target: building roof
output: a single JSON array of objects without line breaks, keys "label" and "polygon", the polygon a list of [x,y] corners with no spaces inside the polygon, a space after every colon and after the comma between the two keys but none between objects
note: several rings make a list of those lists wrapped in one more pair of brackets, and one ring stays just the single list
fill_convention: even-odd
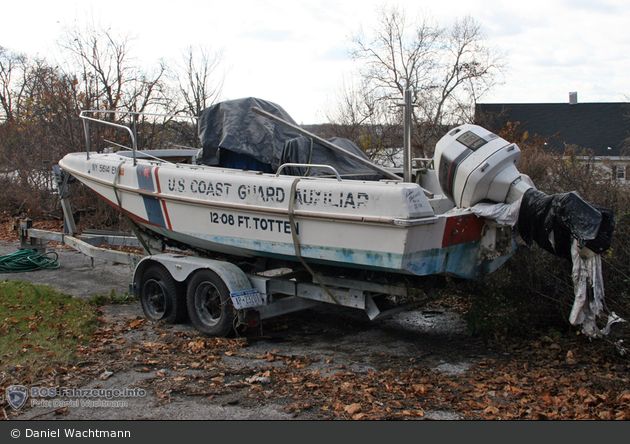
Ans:
[{"label": "building roof", "polygon": [[566,145],[576,145],[582,148],[591,149],[596,156],[619,156],[625,140],[630,137],[630,103],[624,102],[610,102],[608,103],[558,103],[502,104],[498,103],[490,104],[476,104],[475,120],[481,124],[496,132],[508,122],[520,122],[522,128],[528,131],[532,135],[536,134],[545,138],[549,138],[548,142],[550,147],[559,152],[563,152]]}]

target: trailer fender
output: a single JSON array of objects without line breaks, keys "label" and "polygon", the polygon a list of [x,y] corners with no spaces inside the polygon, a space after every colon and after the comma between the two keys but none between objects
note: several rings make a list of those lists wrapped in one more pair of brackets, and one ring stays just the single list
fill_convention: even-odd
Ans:
[{"label": "trailer fender", "polygon": [[139,263],[134,272],[133,281],[135,285],[140,279],[145,269],[152,263],[157,262],[163,265],[169,272],[174,279],[179,282],[185,282],[192,273],[200,269],[208,269],[216,273],[223,281],[230,292],[231,296],[244,292],[253,291],[252,286],[246,274],[237,266],[229,262],[210,259],[199,257],[168,253],[164,253],[144,257]]}]

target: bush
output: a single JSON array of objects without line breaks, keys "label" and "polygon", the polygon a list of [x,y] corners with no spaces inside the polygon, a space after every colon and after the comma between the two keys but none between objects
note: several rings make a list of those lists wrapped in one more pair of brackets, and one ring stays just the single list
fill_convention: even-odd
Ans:
[{"label": "bush", "polygon": [[468,309],[465,314],[469,334],[475,336],[496,333],[507,333],[525,336],[550,328],[565,330],[569,327],[568,320],[573,302],[573,285],[571,279],[571,265],[569,261],[552,255],[533,244],[533,247],[520,247],[513,258],[491,275],[463,283],[457,287],[458,294],[468,300]]}]

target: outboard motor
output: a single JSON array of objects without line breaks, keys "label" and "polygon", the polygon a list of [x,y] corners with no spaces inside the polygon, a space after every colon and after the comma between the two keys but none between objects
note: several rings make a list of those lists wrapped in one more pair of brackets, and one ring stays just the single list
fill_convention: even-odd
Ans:
[{"label": "outboard motor", "polygon": [[482,201],[490,201],[498,203],[511,203],[519,199],[526,190],[535,186],[527,175],[520,173],[516,168],[520,159],[521,152],[518,146],[479,126],[467,124],[453,129],[437,143],[434,156],[435,168],[442,191],[458,208],[468,208]]}]

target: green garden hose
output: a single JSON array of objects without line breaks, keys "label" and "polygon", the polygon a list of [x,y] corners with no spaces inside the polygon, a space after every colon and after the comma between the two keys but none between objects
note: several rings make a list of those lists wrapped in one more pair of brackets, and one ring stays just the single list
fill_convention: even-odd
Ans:
[{"label": "green garden hose", "polygon": [[15,273],[33,271],[41,269],[54,269],[59,268],[60,265],[57,253],[51,252],[40,254],[34,250],[26,249],[0,257],[0,273]]}]

